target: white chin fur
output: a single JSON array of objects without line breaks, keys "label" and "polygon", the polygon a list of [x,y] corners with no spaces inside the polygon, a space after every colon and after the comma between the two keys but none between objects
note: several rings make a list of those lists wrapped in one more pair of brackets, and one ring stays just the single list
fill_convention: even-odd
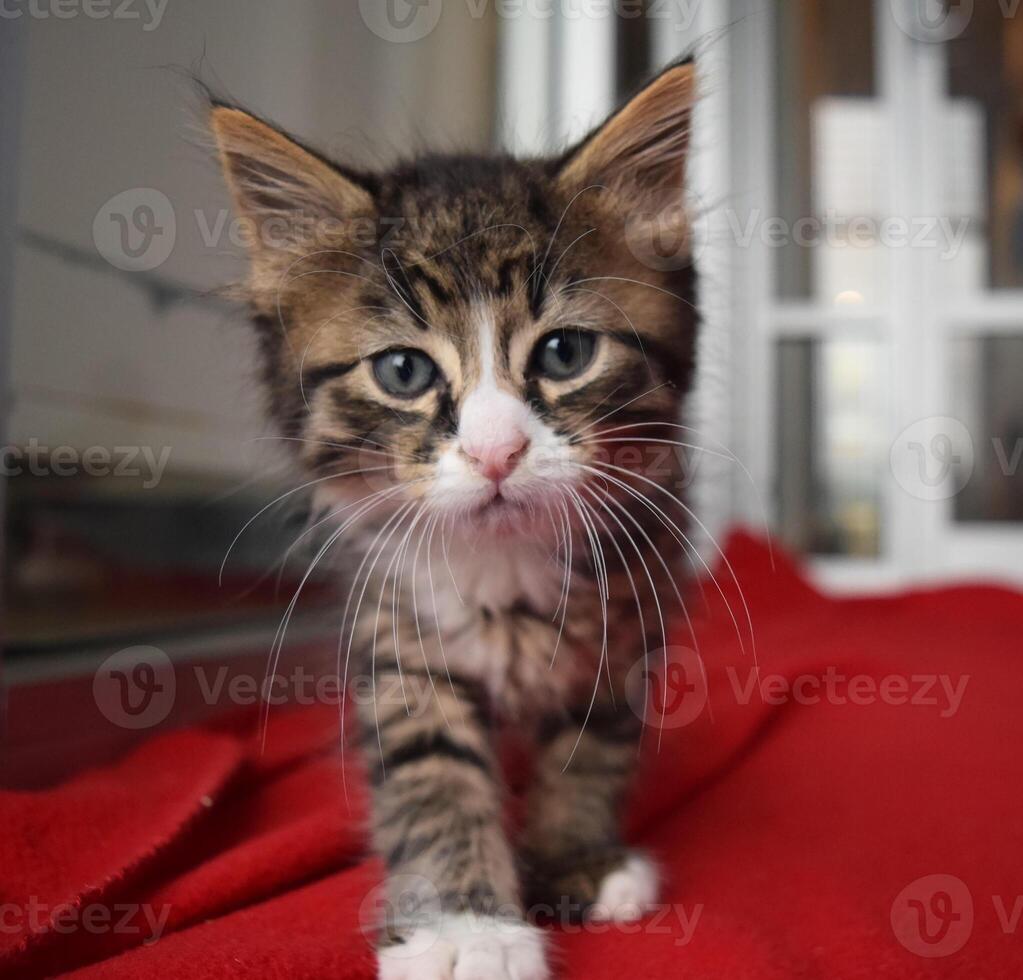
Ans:
[{"label": "white chin fur", "polygon": [[548,980],[550,975],[547,966],[542,932],[529,924],[491,917],[459,914],[442,916],[436,924],[417,928],[404,943],[380,950],[378,960],[378,980]]},{"label": "white chin fur", "polygon": [[596,902],[588,909],[588,917],[595,921],[607,921],[630,922],[641,918],[657,900],[659,889],[659,877],[656,867],[649,858],[638,852],[631,852],[623,867],[608,874],[601,883]]}]

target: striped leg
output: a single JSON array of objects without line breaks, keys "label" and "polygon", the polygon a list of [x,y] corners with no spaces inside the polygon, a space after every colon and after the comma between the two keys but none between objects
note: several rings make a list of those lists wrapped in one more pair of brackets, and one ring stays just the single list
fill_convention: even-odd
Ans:
[{"label": "striped leg", "polygon": [[585,710],[550,722],[543,733],[541,753],[529,802],[522,849],[530,908],[551,909],[556,917],[636,919],[657,897],[656,871],[650,861],[637,852],[629,851],[621,841],[619,829],[621,803],[635,762],[639,723],[627,706],[595,705],[580,737]]},{"label": "striped leg", "polygon": [[499,775],[485,713],[470,684],[448,685],[447,679],[432,681],[426,674],[407,672],[404,697],[394,697],[394,684],[380,684],[377,691],[388,692],[360,709],[365,755],[373,787],[373,842],[386,864],[389,916],[378,957],[381,979],[441,980],[483,977],[499,980],[544,980],[547,976],[540,933],[522,920],[522,907],[513,855],[504,832]]}]

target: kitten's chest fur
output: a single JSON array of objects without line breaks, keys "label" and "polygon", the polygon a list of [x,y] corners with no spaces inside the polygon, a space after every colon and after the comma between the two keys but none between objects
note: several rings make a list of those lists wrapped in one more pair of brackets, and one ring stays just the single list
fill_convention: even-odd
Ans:
[{"label": "kitten's chest fur", "polygon": [[[513,716],[542,709],[554,709],[563,702],[583,672],[584,662],[590,659],[578,649],[578,623],[563,608],[565,577],[563,568],[541,549],[515,541],[502,546],[482,547],[464,546],[449,552],[441,569],[432,568],[433,594],[420,571],[416,595],[431,594],[427,616],[439,638],[431,656],[441,669],[448,668],[483,684],[492,700]],[[583,599],[578,582],[570,583],[569,613],[574,590],[577,610]]]},{"label": "kitten's chest fur", "polygon": [[512,721],[534,719],[562,711],[569,704],[589,701],[598,678],[621,677],[644,647],[631,594],[612,576],[611,599],[602,602],[599,582],[579,556],[566,579],[565,564],[549,549],[527,541],[493,540],[484,545],[453,540],[398,559],[404,570],[386,572],[393,554],[382,557],[367,593],[375,600],[363,602],[357,625],[366,673],[388,669],[396,660],[404,671],[427,671],[442,681],[448,674],[480,684],[499,713]]}]

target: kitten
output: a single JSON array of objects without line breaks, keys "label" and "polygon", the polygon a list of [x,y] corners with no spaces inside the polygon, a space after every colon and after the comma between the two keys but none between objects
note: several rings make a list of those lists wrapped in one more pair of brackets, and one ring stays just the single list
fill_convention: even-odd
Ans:
[{"label": "kitten", "polygon": [[[361,744],[372,790],[372,840],[386,867],[394,914],[380,940],[379,975],[384,978],[484,977],[535,980],[550,975],[533,909],[575,910],[594,918],[635,919],[657,896],[651,861],[623,846],[617,819],[644,721],[624,693],[630,668],[664,646],[664,621],[675,585],[681,511],[670,498],[682,464],[650,449],[670,439],[693,371],[696,324],[692,270],[657,261],[655,232],[684,219],[680,204],[695,82],[691,63],[670,66],[580,143],[554,159],[517,160],[507,156],[424,155],[385,172],[363,172],[333,163],[237,108],[215,104],[210,120],[236,210],[253,225],[246,293],[260,335],[271,413],[313,486],[330,534],[323,549],[346,548],[352,586],[344,610],[341,654],[348,676],[373,676],[375,697],[357,706]],[[532,737],[535,769],[520,830],[506,829],[496,739],[507,728]]]}]

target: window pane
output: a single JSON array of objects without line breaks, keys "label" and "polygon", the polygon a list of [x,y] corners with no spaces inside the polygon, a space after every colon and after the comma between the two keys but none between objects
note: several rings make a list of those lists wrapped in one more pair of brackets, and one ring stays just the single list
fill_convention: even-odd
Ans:
[{"label": "window pane", "polygon": [[806,553],[875,556],[880,553],[881,489],[887,454],[884,421],[885,365],[881,346],[873,342],[837,340],[822,341],[797,339],[780,341],[777,348],[777,508],[782,536],[788,545]]},{"label": "window pane", "polygon": [[[842,0],[795,0],[777,6],[779,64],[776,97],[776,197],[778,222],[768,228],[769,216],[764,216],[763,236],[776,250],[778,292],[782,298],[812,298],[823,302],[880,301],[878,289],[883,280],[871,232],[884,200],[879,108],[875,99],[873,5]],[[847,246],[853,234],[857,245]]]},{"label": "window pane", "polygon": [[954,441],[952,460],[965,470],[960,481],[965,484],[954,500],[954,513],[956,521],[1023,521],[1023,384],[1023,337],[993,336],[958,340],[952,343],[951,366],[952,389],[957,396],[956,417],[964,424]]},{"label": "window pane", "polygon": [[970,15],[954,21],[953,37],[948,43],[949,131],[946,135],[948,147],[956,149],[946,159],[946,192],[949,198],[947,216],[967,229],[960,256],[954,263],[962,273],[946,280],[957,291],[1023,287],[1023,16],[1005,16],[1003,3],[971,3]]}]

